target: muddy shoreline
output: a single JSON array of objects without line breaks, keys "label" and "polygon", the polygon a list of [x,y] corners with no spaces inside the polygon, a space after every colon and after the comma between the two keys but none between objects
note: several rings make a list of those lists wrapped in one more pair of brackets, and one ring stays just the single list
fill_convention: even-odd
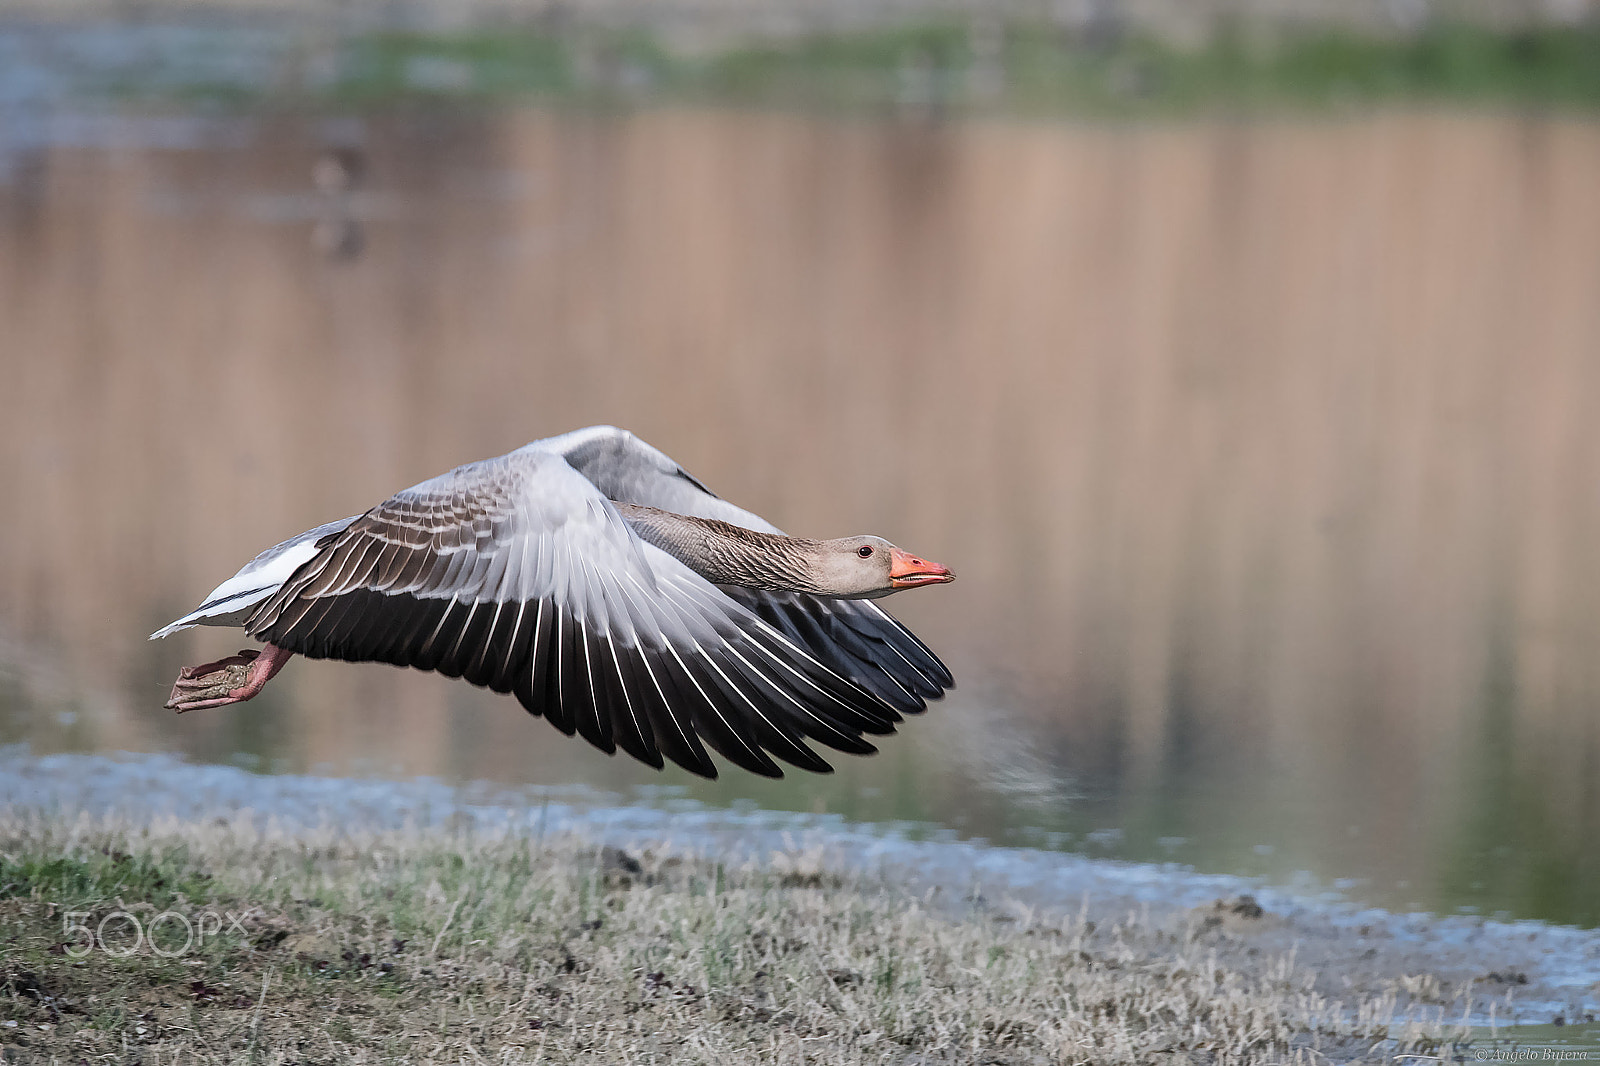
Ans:
[{"label": "muddy shoreline", "polygon": [[1176,864],[1149,865],[951,840],[913,840],[894,826],[853,825],[833,817],[751,810],[716,810],[685,802],[674,809],[614,805],[616,797],[588,790],[505,789],[485,784],[457,787],[430,780],[401,782],[296,776],[259,776],[234,767],[187,764],[166,756],[33,755],[16,747],[0,752],[0,804],[18,813],[111,815],[154,823],[169,819],[245,823],[285,832],[451,829],[579,836],[603,846],[694,855],[710,861],[763,863],[800,853],[817,866],[889,882],[947,909],[1022,908],[1033,914],[1071,914],[1098,924],[1126,920],[1203,939],[1219,963],[1248,973],[1282,965],[1285,958],[1315,974],[1314,991],[1332,999],[1379,997],[1403,988],[1396,1010],[1436,1011],[1473,1026],[1581,1026],[1592,1019],[1600,973],[1600,931],[1459,915],[1397,914],[1360,905],[1331,892],[1309,897],[1247,878],[1202,874]]}]

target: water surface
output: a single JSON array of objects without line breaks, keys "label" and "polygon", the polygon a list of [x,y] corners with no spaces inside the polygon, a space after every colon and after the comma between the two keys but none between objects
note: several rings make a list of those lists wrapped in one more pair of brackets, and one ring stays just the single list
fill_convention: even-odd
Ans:
[{"label": "water surface", "polygon": [[[1133,125],[863,118],[671,107],[602,111],[529,108],[343,117],[52,116],[0,151],[0,497],[11,502],[0,548],[0,738],[45,751],[162,751],[260,769],[597,786],[661,805],[681,798],[912,824],[916,831],[1167,862],[1338,890],[1377,904],[1600,924],[1600,445],[1600,125],[1519,117],[1408,114],[1323,121]],[[835,776],[701,781],[605,758],[495,696],[415,671],[296,661],[252,704],[177,718],[160,708],[177,667],[244,646],[220,630],[143,641],[264,546],[463,462],[596,421],[628,425],[724,495],[801,535],[876,532],[959,571],[959,582],[886,601],[951,664],[961,687],[868,760],[839,757]]]}]

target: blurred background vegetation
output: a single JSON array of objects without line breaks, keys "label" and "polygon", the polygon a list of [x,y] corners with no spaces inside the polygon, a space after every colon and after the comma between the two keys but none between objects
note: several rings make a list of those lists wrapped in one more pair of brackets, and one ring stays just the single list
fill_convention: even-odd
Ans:
[{"label": "blurred background vegetation", "polygon": [[922,2],[850,5],[727,1],[695,4],[563,3],[345,3],[329,6],[240,1],[58,5],[15,1],[4,15],[13,35],[45,34],[51,23],[101,26],[111,19],[134,30],[125,41],[55,39],[44,56],[12,40],[9,59],[20,67],[66,61],[79,92],[137,98],[185,98],[237,103],[289,99],[332,106],[409,98],[463,101],[532,97],[608,99],[650,97],[846,107],[916,105],[967,112],[1071,110],[1103,115],[1192,113],[1209,109],[1307,107],[1335,109],[1395,100],[1464,101],[1586,109],[1600,103],[1600,31],[1588,1],[1373,0],[1336,4],[1305,0],[1060,0],[1054,3]]}]

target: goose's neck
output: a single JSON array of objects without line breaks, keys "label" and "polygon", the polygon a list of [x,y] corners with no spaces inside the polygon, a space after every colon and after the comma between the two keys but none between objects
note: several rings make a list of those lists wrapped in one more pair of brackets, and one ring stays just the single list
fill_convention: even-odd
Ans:
[{"label": "goose's neck", "polygon": [[617,509],[639,537],[671,555],[714,584],[738,586],[768,591],[785,591],[830,595],[828,590],[820,586],[813,564],[819,547],[816,541],[754,531],[718,520],[697,518],[637,505],[617,503]]}]

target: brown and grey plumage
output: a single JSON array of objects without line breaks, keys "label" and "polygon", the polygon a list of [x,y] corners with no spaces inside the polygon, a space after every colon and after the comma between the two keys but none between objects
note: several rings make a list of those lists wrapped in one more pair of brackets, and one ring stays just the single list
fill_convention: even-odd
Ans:
[{"label": "brown and grey plumage", "polygon": [[818,542],[787,537],[763,520],[718,498],[661,452],[614,427],[591,427],[462,467],[397,494],[361,516],[319,527],[264,552],[210,595],[202,606],[151,636],[200,624],[240,626],[265,648],[183,671],[168,705],[182,711],[252,698],[291,655],[415,666],[515,695],[527,710],[611,753],[618,747],[658,768],[666,758],[707,777],[717,773],[705,745],[756,774],[781,775],[772,755],[808,770],[830,770],[806,740],[857,754],[875,750],[863,734],[883,734],[954,684],[949,671],[922,642],[870,600],[900,589],[951,580],[953,574],[872,536]]}]

